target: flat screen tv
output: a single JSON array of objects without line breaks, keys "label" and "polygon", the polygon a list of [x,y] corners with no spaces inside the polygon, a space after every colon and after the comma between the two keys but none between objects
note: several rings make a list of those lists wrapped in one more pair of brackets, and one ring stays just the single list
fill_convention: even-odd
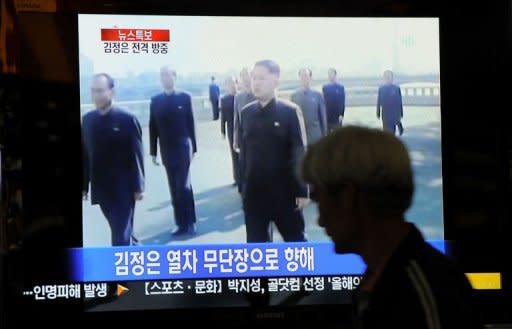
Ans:
[{"label": "flat screen tv", "polygon": [[[239,190],[233,183],[233,165],[229,143],[231,138],[222,138],[221,124],[228,125],[223,115],[219,120],[209,96],[209,86],[214,81],[220,88],[220,98],[228,94],[224,82],[228,78],[240,81],[239,93],[245,92],[240,72],[245,68],[251,70],[257,60],[272,59],[281,66],[278,98],[293,99],[292,94],[302,89],[298,73],[303,68],[309,68],[313,78],[311,88],[321,93],[331,67],[337,70],[338,82],[344,85],[346,109],[342,124],[382,126],[376,115],[377,93],[385,69],[393,70],[404,97],[404,140],[408,145],[415,167],[417,190],[414,203],[408,214],[431,240],[444,240],[442,196],[439,24],[438,18],[377,18],[287,17],[100,15],[78,15],[81,111],[77,116],[96,110],[91,103],[91,80],[94,74],[104,72],[115,78],[115,105],[133,114],[141,125],[145,176],[144,199],[136,203],[133,224],[140,247],[111,248],[111,231],[99,206],[84,202],[82,210],[83,246],[75,257],[81,280],[98,282],[136,280],[122,301],[96,306],[88,311],[169,307],[248,306],[247,293],[270,294],[269,305],[279,305],[287,296],[303,292],[300,304],[327,303],[326,296],[332,295],[332,302],[339,303],[348,299],[351,290],[357,286],[364,268],[360,260],[352,255],[338,256],[334,254],[329,238],[317,224],[317,209],[313,203],[304,209],[307,243],[285,243],[277,228],[272,229],[271,243],[247,244],[243,207]],[[174,165],[157,166],[150,162],[152,106],[158,106],[153,96],[164,93],[160,78],[160,68],[169,65],[176,73],[176,91],[190,94],[197,151],[192,160],[189,179],[195,205],[197,234],[185,234],[174,238],[170,233],[180,219],[180,204],[171,199],[166,168]],[[338,31],[336,41],[324,37],[328,31]],[[157,129],[175,129],[170,122],[168,128],[160,124]],[[131,303],[125,307],[114,305],[124,303],[130,298]],[[310,118],[303,114],[307,131]],[[266,286],[262,286],[262,278],[267,278]]]},{"label": "flat screen tv", "polygon": [[[393,14],[327,11],[308,15],[301,9],[269,11],[267,7],[254,6],[254,12],[216,9],[191,11],[145,9],[122,11],[113,6],[107,10],[80,10],[55,15],[54,23],[59,37],[46,43],[53,53],[63,54],[72,78],[68,81],[48,81],[40,89],[38,73],[30,72],[34,62],[24,51],[44,46],[31,46],[33,41],[21,47],[21,68],[30,79],[19,78],[26,95],[24,113],[25,131],[55,130],[54,137],[25,133],[23,158],[26,231],[24,242],[8,259],[10,264],[8,291],[16,296],[14,304],[25,308],[29,323],[39,317],[66,312],[87,324],[110,319],[124,325],[140,319],[186,320],[189,324],[209,322],[211,326],[236,327],[255,325],[302,327],[351,327],[351,295],[360,282],[365,267],[358,255],[336,255],[328,236],[317,224],[317,207],[312,202],[303,210],[307,242],[286,242],[275,225],[271,225],[270,242],[247,242],[245,218],[240,192],[234,180],[235,167],[226,119],[210,96],[211,82],[218,84],[220,99],[230,93],[226,81],[234,82],[236,94],[244,91],[242,71],[250,73],[257,60],[271,59],[281,67],[277,97],[291,101],[293,93],[302,91],[299,70],[306,68],[310,74],[311,88],[322,94],[330,71],[335,70],[338,83],[344,87],[344,110],[342,123],[382,128],[382,122],[376,118],[377,94],[385,70],[391,70],[403,99],[403,140],[409,151],[413,165],[416,189],[413,202],[406,215],[435,247],[452,256],[467,254],[456,219],[454,190],[455,158],[449,153],[458,148],[451,130],[458,129],[444,106],[454,106],[453,96],[459,93],[444,86],[454,86],[448,53],[457,51],[442,32],[446,17],[433,10],[426,15]],[[139,168],[145,179],[143,198],[134,204],[133,235],[138,243],[124,247],[113,243],[105,209],[83,197],[84,144],[84,116],[96,112],[92,94],[102,92],[90,86],[95,75],[103,72],[113,79],[113,104],[136,120],[140,141]],[[164,92],[160,74],[162,67],[173,69],[176,91],[190,97],[191,119],[197,151],[191,161],[188,179],[196,215],[195,232],[171,235],[176,226],[176,202],[170,192],[168,176],[159,151],[155,163],[151,156],[154,140],[151,134],[152,98]],[[489,261],[477,266],[462,262],[476,287],[495,293],[503,291],[502,264]],[[122,128],[121,124],[96,136],[114,139]],[[29,27],[40,14],[26,14],[19,21]],[[36,30],[19,28],[27,40]],[[60,70],[55,60],[48,69]],[[35,106],[42,106],[46,112],[38,113]],[[117,148],[104,154],[118,154]],[[12,315],[7,323],[17,323]]]}]

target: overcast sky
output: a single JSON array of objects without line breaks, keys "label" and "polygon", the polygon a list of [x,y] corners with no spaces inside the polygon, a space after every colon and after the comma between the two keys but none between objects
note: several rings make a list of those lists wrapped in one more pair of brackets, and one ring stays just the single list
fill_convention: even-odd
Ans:
[{"label": "overcast sky", "polygon": [[[118,77],[125,76],[130,72],[136,74],[146,71],[158,71],[161,66],[167,64],[174,66],[179,74],[186,75],[199,72],[220,72],[237,71],[244,66],[251,67],[256,60],[267,58],[276,60],[283,70],[294,70],[303,66],[316,67],[334,67],[344,76],[379,75],[385,68],[413,74],[424,73],[439,73],[439,31],[437,18],[319,18],[303,17],[299,18],[253,17],[157,16],[111,15],[79,15],[79,53],[91,59],[94,72],[106,71]],[[168,54],[105,54],[100,36],[100,28],[169,29],[171,39]]]}]

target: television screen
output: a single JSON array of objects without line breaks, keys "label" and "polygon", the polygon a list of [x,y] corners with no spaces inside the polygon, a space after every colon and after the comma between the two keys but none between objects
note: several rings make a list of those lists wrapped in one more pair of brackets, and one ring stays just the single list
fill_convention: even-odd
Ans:
[{"label": "television screen", "polygon": [[[269,294],[268,305],[276,305],[293,292],[305,292],[299,304],[350,302],[350,293],[359,283],[365,266],[356,255],[336,255],[328,237],[317,223],[317,208],[312,202],[302,210],[304,236],[296,238],[281,226],[282,221],[291,221],[290,226],[300,226],[301,217],[270,214],[270,234],[250,239],[249,210],[242,205],[243,189],[236,183],[247,178],[240,174],[234,117],[239,115],[233,103],[240,96],[250,95],[254,64],[261,60],[272,60],[281,67],[277,97],[296,103],[302,110],[307,148],[316,129],[325,134],[327,118],[333,110],[329,86],[338,86],[343,110],[341,125],[362,125],[383,128],[383,122],[377,117],[378,89],[384,82],[383,72],[390,70],[401,94],[403,110],[402,128],[396,130],[408,147],[414,165],[417,192],[407,216],[419,226],[427,239],[442,242],[444,237],[442,201],[439,18],[381,18],[188,16],[109,15],[82,14],[78,16],[80,111],[75,115],[81,118],[88,179],[84,190],[90,185],[90,196],[82,203],[83,249],[74,250],[73,258],[78,280],[90,282],[85,298],[97,297],[107,282],[130,281],[118,287],[127,292],[116,301],[93,306],[88,311],[132,309],[237,306],[251,305],[246,293]],[[138,188],[144,196],[132,205],[133,215],[112,214],[111,206],[120,211],[124,205],[100,195],[106,189],[100,184],[117,175],[120,181],[145,180]],[[288,181],[277,176],[283,169],[275,166],[275,182],[255,200],[261,207],[282,208],[272,188],[280,192]],[[112,97],[114,111],[125,111],[135,122],[133,131],[118,118],[103,127],[96,125],[106,116],[97,108]],[[112,94],[99,90],[97,74],[105,73],[114,80]],[[121,146],[121,138],[130,134],[141,144],[135,148]],[[193,231],[173,234],[186,221],[195,222]],[[177,151],[182,145],[175,146],[168,143],[189,143],[187,152]],[[164,75],[168,70],[174,76],[170,89]],[[336,40],[321,37],[337,30]],[[307,69],[307,82],[300,74]],[[188,151],[195,152],[190,162]],[[181,185],[172,180],[185,180]],[[268,220],[262,215],[255,220]]]}]

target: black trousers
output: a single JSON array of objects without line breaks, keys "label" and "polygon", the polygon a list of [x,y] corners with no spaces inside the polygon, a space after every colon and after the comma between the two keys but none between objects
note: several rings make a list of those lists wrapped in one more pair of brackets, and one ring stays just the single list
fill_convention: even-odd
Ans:
[{"label": "black trousers", "polygon": [[284,200],[279,197],[280,201],[268,197],[264,198],[260,195],[251,196],[244,195],[243,205],[245,220],[247,242],[272,242],[271,222],[274,222],[284,241],[291,242],[298,242],[307,241],[305,231],[305,223],[302,210],[296,210],[295,197],[291,197]]},{"label": "black trousers", "polygon": [[396,128],[398,127],[399,134],[401,137],[402,133],[403,135],[404,129],[402,122],[400,121],[397,123],[396,124],[394,123],[383,121],[383,129],[392,133],[395,135],[396,133]]},{"label": "black trousers", "polygon": [[219,100],[217,99],[210,99],[210,100],[212,106],[212,110],[213,120],[218,120],[219,118]]},{"label": "black trousers", "polygon": [[108,221],[111,231],[111,242],[112,246],[127,246],[132,245],[134,241],[132,240],[133,234],[133,223],[135,203],[134,195],[128,195],[120,200],[103,202],[98,203],[102,212]]},{"label": "black trousers", "polygon": [[167,175],[169,188],[171,196],[174,214],[175,222],[178,227],[186,227],[196,222],[195,206],[194,201],[193,190],[190,181],[189,173],[190,165],[190,161],[183,161],[182,163],[172,166],[166,165],[165,167]]}]

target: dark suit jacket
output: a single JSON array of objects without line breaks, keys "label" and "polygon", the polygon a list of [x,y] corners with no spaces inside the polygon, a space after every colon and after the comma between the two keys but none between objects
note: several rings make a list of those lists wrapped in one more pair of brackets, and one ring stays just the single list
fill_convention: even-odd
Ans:
[{"label": "dark suit jacket", "polygon": [[304,153],[305,148],[297,115],[296,105],[288,101],[274,99],[262,109],[258,102],[253,102],[246,105],[241,112],[240,134],[241,138],[240,151],[240,162],[244,185],[243,190],[244,197],[257,196],[263,202],[267,200],[280,200],[284,198],[307,196],[307,187],[298,177],[297,167]]},{"label": "dark suit jacket", "polygon": [[173,166],[177,165],[186,157],[190,158],[192,150],[194,154],[197,150],[195,132],[195,126],[191,101],[191,96],[185,92],[175,91],[171,94],[161,93],[151,98],[150,107],[149,136],[150,134],[150,153],[153,157],[157,155],[157,145],[159,141],[162,162],[166,166]]},{"label": "dark suit jacket", "polygon": [[142,135],[140,124],[135,116],[118,108],[114,107],[108,114],[102,115],[96,110],[88,112],[83,116],[82,125],[83,158],[84,178],[83,190],[88,191],[90,182],[91,200],[93,204],[104,202],[124,200],[127,196],[133,198],[133,193],[144,191],[144,169]]},{"label": "dark suit jacket", "polygon": [[387,123],[395,125],[400,122],[403,115],[402,97],[401,94],[400,87],[394,84],[380,86],[378,92],[377,111],[377,115],[380,116],[382,111],[382,120]]},{"label": "dark suit jacket", "polygon": [[327,117],[327,123],[332,124],[339,123],[339,117],[344,116],[345,108],[345,90],[344,86],[340,84],[335,82],[336,83],[329,83],[324,85],[322,89],[326,107]]},{"label": "dark suit jacket", "polygon": [[209,96],[210,100],[214,101],[218,101],[218,100],[220,96],[220,90],[219,86],[214,83],[211,83],[209,86]]}]

